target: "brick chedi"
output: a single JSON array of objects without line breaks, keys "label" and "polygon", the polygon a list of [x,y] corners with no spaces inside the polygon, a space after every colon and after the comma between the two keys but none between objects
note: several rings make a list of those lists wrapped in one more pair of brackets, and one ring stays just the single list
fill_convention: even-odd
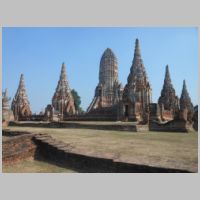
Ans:
[{"label": "brick chedi", "polygon": [[192,120],[194,112],[194,108],[192,103],[188,92],[187,89],[185,79],[183,82],[183,86],[181,95],[180,100],[180,116],[181,118],[190,122],[192,122]]},{"label": "brick chedi", "polygon": [[179,100],[177,96],[176,95],[175,90],[172,84],[170,76],[169,69],[168,65],[167,64],[166,69],[164,81],[163,87],[161,92],[161,96],[159,98],[158,103],[160,107],[161,117],[162,120],[166,121],[173,120],[176,116],[178,112],[179,108]]},{"label": "brick chedi", "polygon": [[31,115],[32,115],[30,107],[30,105],[26,91],[24,81],[24,76],[25,75],[21,74],[19,85],[16,93],[14,99],[13,99],[11,108],[13,112],[15,120],[26,120],[30,119]]},{"label": "brick chedi", "polygon": [[147,120],[149,105],[151,102],[151,89],[145,69],[141,55],[140,50],[139,41],[140,40],[136,39],[134,56],[132,64],[128,78],[127,83],[124,89],[123,96],[123,106],[124,116],[129,120],[139,121],[143,121]]},{"label": "brick chedi", "polygon": [[67,79],[66,72],[66,68],[64,63],[63,62],[62,67],[60,77],[58,82],[56,90],[52,99],[52,105],[55,111],[63,117],[63,116],[67,116],[75,114],[76,110],[75,109],[74,100],[72,95],[71,92]]},{"label": "brick chedi", "polygon": [[107,48],[104,52],[102,56],[100,61],[99,78],[99,82],[96,88],[95,93],[93,100],[87,110],[88,113],[95,110],[100,110],[98,109],[104,108],[111,107],[118,103],[120,99],[120,91],[122,91],[122,86],[123,85],[119,84],[118,77],[118,65],[116,56],[110,48]]}]

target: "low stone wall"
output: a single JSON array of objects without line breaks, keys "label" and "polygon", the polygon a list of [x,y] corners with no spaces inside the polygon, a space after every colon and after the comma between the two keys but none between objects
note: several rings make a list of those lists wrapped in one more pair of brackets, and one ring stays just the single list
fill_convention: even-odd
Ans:
[{"label": "low stone wall", "polygon": [[3,163],[12,163],[26,158],[33,157],[35,156],[36,150],[36,146],[32,139],[33,139],[33,134],[30,134],[26,132],[15,132],[5,131],[3,130],[2,152],[2,159]]},{"label": "low stone wall", "polygon": [[9,125],[10,126],[30,127],[36,127],[55,128],[73,128],[90,129],[107,130],[126,131],[135,131],[133,132],[148,130],[148,126],[146,125],[138,125],[130,124],[132,125],[122,124],[85,124],[69,122],[69,123],[56,122],[42,123],[43,122],[39,123],[24,122],[26,123],[18,122],[10,122]]},{"label": "low stone wall", "polygon": [[154,121],[153,123],[153,121],[149,123],[149,130],[152,131],[170,132],[188,132],[193,130],[191,125],[186,122],[187,121],[181,120],[173,120],[171,121],[170,121],[166,123],[162,124]]},{"label": "low stone wall", "polygon": [[178,169],[173,169],[157,167],[130,163],[120,162],[116,160],[112,159],[91,156],[75,153],[72,151],[70,144],[66,144],[58,141],[52,138],[48,135],[40,134],[42,135],[37,135],[34,139],[36,144],[40,147],[39,149],[39,153],[50,161],[60,166],[74,169],[79,172],[96,173],[102,172],[103,173],[109,173],[107,172],[114,173],[118,172],[121,173],[167,173],[174,173],[181,172],[185,173],[190,171]]}]

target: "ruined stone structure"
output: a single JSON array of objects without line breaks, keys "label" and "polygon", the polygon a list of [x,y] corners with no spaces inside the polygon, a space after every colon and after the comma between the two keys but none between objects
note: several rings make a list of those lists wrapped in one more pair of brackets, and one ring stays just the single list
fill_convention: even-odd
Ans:
[{"label": "ruined stone structure", "polygon": [[[21,75],[19,86],[12,103],[12,109],[14,114],[15,120],[22,120],[47,121],[72,120],[111,121],[119,120],[124,121],[136,121],[137,126],[143,125],[150,126],[154,129],[169,129],[169,126],[174,128],[177,123],[177,127],[185,126],[185,129],[193,125],[197,128],[198,124],[198,111],[195,112],[184,81],[180,101],[176,94],[171,79],[168,64],[166,67],[164,82],[161,94],[158,100],[158,103],[152,102],[152,91],[141,55],[139,42],[136,38],[135,45],[134,55],[127,82],[124,88],[118,79],[118,64],[116,56],[110,48],[107,48],[104,52],[100,60],[99,71],[99,81],[96,87],[94,97],[85,114],[77,114],[75,107],[74,100],[67,80],[65,63],[63,63],[59,80],[54,94],[52,99],[52,103],[46,106],[44,113],[31,115],[30,105],[28,99],[25,88],[23,75]],[[3,118],[6,118],[6,112],[9,108],[7,93],[5,92],[2,99],[3,107]]]},{"label": "ruined stone structure", "polygon": [[192,122],[192,120],[194,112],[194,108],[192,103],[188,92],[187,89],[185,79],[183,82],[183,86],[181,95],[180,100],[180,118],[190,122]]},{"label": "ruined stone structure", "polygon": [[121,97],[122,90],[123,90],[122,86],[119,82],[118,77],[118,65],[116,56],[110,48],[107,48],[104,52],[102,56],[100,61],[99,76],[99,82],[95,90],[95,95],[93,100],[87,110],[88,113],[93,111],[96,110],[96,111],[102,108],[111,107],[117,104],[119,101]]},{"label": "ruined stone structure", "polygon": [[161,122],[160,108],[158,103],[150,103],[149,108],[149,121],[151,122],[156,121],[157,122]]},{"label": "ruined stone structure", "polygon": [[124,89],[121,110],[122,110],[121,115],[129,120],[144,122],[148,120],[149,110],[149,105],[151,102],[151,88],[145,69],[141,55],[140,50],[139,41],[140,40],[136,39],[134,56],[131,68],[130,69],[130,73],[127,80],[127,83]]},{"label": "ruined stone structure", "polygon": [[10,98],[8,96],[8,92],[6,88],[5,92],[2,92],[2,118],[3,126],[5,126],[9,123],[8,122],[14,119],[13,113],[10,108],[10,103],[9,105]]},{"label": "ruined stone structure", "polygon": [[62,120],[64,116],[72,115],[75,114],[76,110],[75,109],[74,100],[72,95],[71,92],[67,79],[66,74],[66,68],[64,63],[63,62],[60,77],[56,90],[52,99],[52,105],[55,111],[55,113],[58,113],[61,117]]},{"label": "ruined stone structure", "polygon": [[163,87],[161,92],[161,96],[159,98],[158,103],[160,107],[161,120],[166,121],[172,120],[177,117],[179,109],[179,100],[177,96],[176,95],[175,90],[172,84],[170,76],[169,69],[169,68],[167,64],[166,69],[164,81]]},{"label": "ruined stone structure", "polygon": [[13,99],[11,108],[13,112],[15,120],[29,120],[32,114],[31,112],[30,105],[26,91],[24,81],[24,76],[25,75],[21,74],[19,85],[16,93],[14,99]]}]

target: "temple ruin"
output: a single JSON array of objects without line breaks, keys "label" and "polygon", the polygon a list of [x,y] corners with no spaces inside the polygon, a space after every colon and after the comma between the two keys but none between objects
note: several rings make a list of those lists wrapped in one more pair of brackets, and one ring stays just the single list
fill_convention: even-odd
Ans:
[{"label": "temple ruin", "polygon": [[67,82],[66,67],[64,62],[62,65],[60,77],[57,85],[56,90],[53,96],[52,101],[52,105],[54,112],[60,115],[63,120],[64,116],[73,115],[76,113],[73,96],[72,96],[68,81]]},{"label": "temple ruin", "polygon": [[194,116],[194,108],[190,98],[189,94],[187,90],[186,83],[185,79],[183,82],[183,86],[181,95],[180,100],[180,118],[185,120],[186,121],[192,122],[193,114]]},{"label": "temple ruin", "polygon": [[21,73],[19,85],[16,93],[14,98],[13,99],[11,108],[13,112],[15,120],[29,120],[32,114],[31,112],[30,105],[26,91],[25,86],[24,79],[24,75],[22,74]]},{"label": "temple ruin", "polygon": [[88,113],[89,111],[101,108],[110,107],[118,103],[118,99],[121,98],[117,95],[118,93],[118,88],[122,87],[119,83],[118,76],[118,65],[116,56],[110,48],[107,48],[104,52],[102,56],[100,61],[99,74],[99,82],[95,90],[95,95],[93,100],[87,110]]},{"label": "temple ruin", "polygon": [[100,117],[100,115],[104,115],[105,118],[109,116],[110,120],[111,118],[116,119],[117,115],[117,106],[122,97],[123,88],[118,79],[118,65],[116,56],[110,48],[107,48],[104,52],[102,56],[100,61],[99,72],[99,82],[95,90],[95,94],[93,99],[87,110],[87,116],[93,116],[96,118]]},{"label": "temple ruin", "polygon": [[126,120],[130,120],[134,121],[143,122],[147,120],[149,111],[149,104],[152,102],[151,97],[151,92],[152,92],[151,88],[145,69],[141,55],[139,43],[139,39],[136,39],[135,43],[135,47],[134,56],[131,68],[130,69],[130,73],[127,80],[127,84],[126,84],[123,92],[122,105],[123,103],[122,109],[123,109],[122,113]]},{"label": "temple ruin", "polygon": [[[184,79],[182,93],[180,99],[177,96],[171,80],[168,64],[166,67],[164,81],[160,97],[158,98],[158,102],[152,102],[152,90],[142,58],[139,40],[136,39],[133,59],[132,63],[125,87],[123,87],[118,78],[118,64],[117,57],[109,47],[103,53],[100,60],[99,69],[99,80],[95,90],[94,97],[85,114],[78,114],[75,108],[74,99],[71,92],[67,78],[66,71],[66,67],[64,63],[62,65],[60,76],[55,92],[52,99],[52,103],[45,108],[45,112],[39,115],[32,115],[31,113],[29,101],[26,93],[23,74],[21,75],[19,85],[11,106],[15,120],[59,121],[72,120],[90,120],[95,121],[99,120],[104,121],[134,121],[136,125],[142,125],[149,126],[151,130],[158,130],[162,131],[171,130],[175,131],[178,126],[180,128],[176,130],[187,130],[193,125],[197,130],[198,118],[198,108],[194,109],[194,108],[188,93],[185,80]],[[6,111],[9,108],[7,90],[3,95],[3,117],[6,118]]]},{"label": "temple ruin", "polygon": [[167,121],[172,120],[177,117],[179,109],[179,100],[177,96],[176,95],[174,87],[173,87],[169,71],[169,68],[167,64],[166,69],[164,81],[163,87],[161,92],[161,96],[159,97],[158,102],[160,109],[161,120],[163,121]]}]

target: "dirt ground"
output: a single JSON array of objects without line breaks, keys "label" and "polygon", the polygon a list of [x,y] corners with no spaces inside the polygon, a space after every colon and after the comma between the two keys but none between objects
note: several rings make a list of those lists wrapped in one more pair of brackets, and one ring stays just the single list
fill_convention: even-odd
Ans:
[{"label": "dirt ground", "polygon": [[2,169],[3,173],[73,173],[76,172],[70,169],[63,168],[52,164],[45,161],[42,161],[30,159],[26,159],[18,162],[14,164],[3,164]]}]

